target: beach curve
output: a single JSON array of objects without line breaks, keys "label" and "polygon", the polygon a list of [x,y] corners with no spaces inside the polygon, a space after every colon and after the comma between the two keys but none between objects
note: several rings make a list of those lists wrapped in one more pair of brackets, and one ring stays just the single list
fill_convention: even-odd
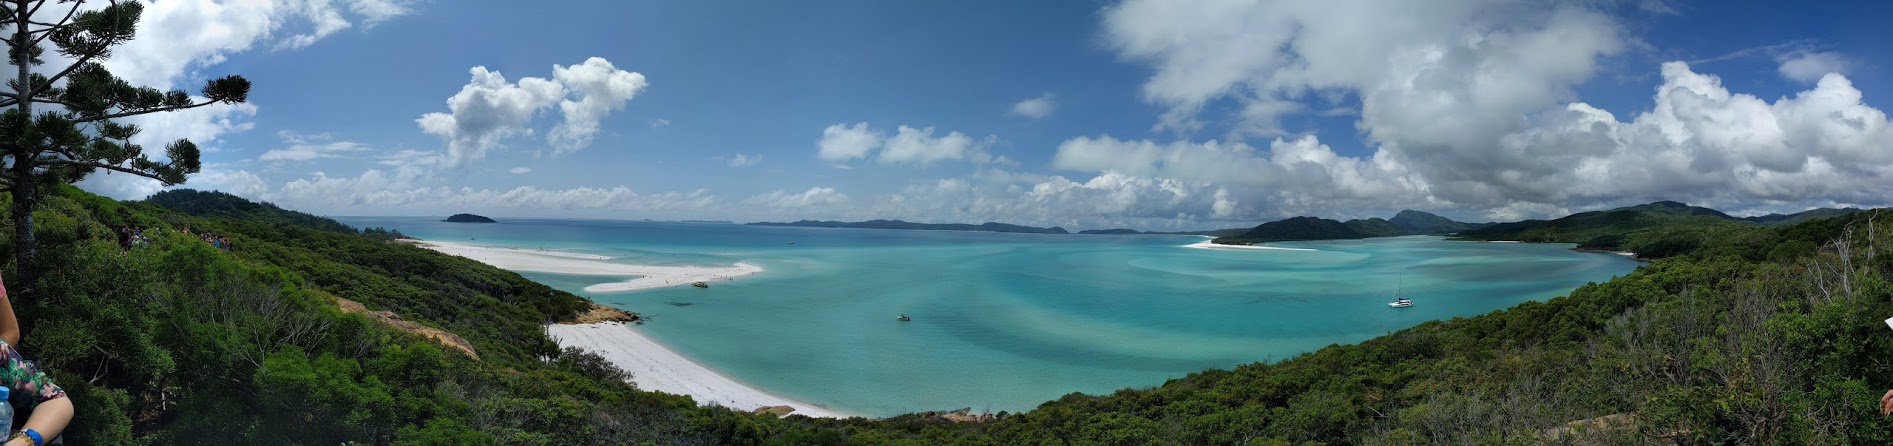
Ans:
[{"label": "beach curve", "polygon": [[729,279],[762,272],[763,268],[753,264],[740,262],[728,267],[663,266],[637,265],[607,262],[611,257],[577,253],[482,246],[460,243],[424,240],[410,242],[420,247],[477,261],[506,270],[587,276],[637,277],[621,281],[595,284],[585,287],[583,291],[595,293],[615,293],[687,285],[692,283]]},{"label": "beach curve", "polygon": [[1182,246],[1187,248],[1221,250],[1254,250],[1277,251],[1299,251],[1308,252],[1317,251],[1316,249],[1302,248],[1293,248],[1258,245],[1239,245],[1217,244],[1205,239],[1204,241]]},{"label": "beach curve", "polygon": [[[630,382],[639,389],[689,396],[702,405],[714,405],[745,411],[774,406],[787,406],[795,409],[790,414],[828,418],[845,418],[855,416],[811,404],[779,397],[723,375],[668,348],[620,321],[582,324],[553,324],[546,326],[546,333],[562,348],[574,347],[595,353],[631,374]],[[424,248],[477,261],[506,270],[594,276],[642,276],[631,280],[593,285],[585,288],[586,292],[622,292],[687,284],[692,282],[734,277],[761,272],[762,267],[741,262],[730,268],[645,266],[603,262],[611,257],[587,254],[482,246],[448,242],[414,240],[408,242]]]},{"label": "beach curve", "polygon": [[599,355],[631,374],[631,382],[640,389],[689,396],[702,405],[716,405],[743,411],[773,406],[789,406],[795,410],[790,414],[827,418],[846,418],[854,416],[815,405],[779,397],[725,376],[671,350],[621,322],[606,322],[590,324],[555,324],[547,327],[547,333],[562,347],[576,347]]}]

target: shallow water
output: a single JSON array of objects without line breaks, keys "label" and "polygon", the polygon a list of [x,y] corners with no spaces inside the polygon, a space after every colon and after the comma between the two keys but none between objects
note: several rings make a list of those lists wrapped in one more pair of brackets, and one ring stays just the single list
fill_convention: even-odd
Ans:
[{"label": "shallow water", "polygon": [[[1206,250],[1180,247],[1203,239],[1183,236],[1055,235],[933,231],[765,227],[734,225],[572,220],[511,220],[496,224],[454,224],[425,218],[339,218],[352,226],[386,226],[423,239],[601,254],[631,264],[723,266],[740,261],[761,265],[767,271],[702,289],[682,287],[618,294],[584,293],[582,288],[602,278],[526,273],[527,278],[648,316],[643,333],[724,374],[781,396],[851,413],[882,416],[926,410],[1021,411],[1071,392],[1104,393],[1127,387],[1148,387],[1201,369],[1288,358],[1332,344],[1357,342],[1431,320],[1475,315],[1564,294],[1582,284],[1628,273],[1638,264],[1623,256],[1570,251],[1571,245],[1452,242],[1434,236],[1272,244],[1317,251]],[[1387,308],[1396,290],[1417,302],[1411,309]],[[904,312],[912,322],[895,321]]]}]

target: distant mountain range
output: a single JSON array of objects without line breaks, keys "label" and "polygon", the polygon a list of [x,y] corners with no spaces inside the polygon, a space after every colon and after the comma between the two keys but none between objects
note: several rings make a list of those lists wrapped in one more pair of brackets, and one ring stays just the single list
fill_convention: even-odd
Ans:
[{"label": "distant mountain range", "polygon": [[1839,217],[1865,211],[1857,208],[1843,208],[1839,209],[1829,208],[1820,208],[1793,214],[1771,214],[1760,216],[1741,218],[1744,220],[1770,226],[1785,226],[1797,224],[1808,221],[1818,219]]},{"label": "distant mountain range", "polygon": [[1617,250],[1635,241],[1630,237],[1637,231],[1678,223],[1682,226],[1708,229],[1721,225],[1751,225],[1778,226],[1795,224],[1815,219],[1836,217],[1863,211],[1859,209],[1816,209],[1793,214],[1773,214],[1755,217],[1738,218],[1716,210],[1672,201],[1660,201],[1652,203],[1615,209],[1580,213],[1552,220],[1530,220],[1507,223],[1471,223],[1459,222],[1421,211],[1403,210],[1392,219],[1360,219],[1343,222],[1312,217],[1299,217],[1266,223],[1239,234],[1219,237],[1214,242],[1226,244],[1248,244],[1281,241],[1354,239],[1387,236],[1412,235],[1454,235],[1463,239],[1577,243],[1584,249]]},{"label": "distant mountain range", "polygon": [[[1660,201],[1652,203],[1615,209],[1580,213],[1553,220],[1530,220],[1506,223],[1482,223],[1460,222],[1422,211],[1402,210],[1390,219],[1372,218],[1342,221],[1308,216],[1301,216],[1265,223],[1254,227],[1198,231],[1150,232],[1127,229],[1092,229],[1077,232],[1086,235],[1124,235],[1135,234],[1202,235],[1216,237],[1213,242],[1223,244],[1249,244],[1284,241],[1337,240],[1410,235],[1449,235],[1471,240],[1504,240],[1575,243],[1586,249],[1617,250],[1632,242],[1625,234],[1681,221],[1687,227],[1711,228],[1720,225],[1752,225],[1775,226],[1790,225],[1816,219],[1837,217],[1863,211],[1855,208],[1837,209],[1825,208],[1784,215],[1780,214],[1738,218],[1716,210],[1672,201]],[[1062,226],[1046,228],[991,222],[980,224],[936,224],[889,220],[854,222],[802,220],[794,222],[755,222],[748,225],[841,228],[979,231],[987,232],[1069,234]]]},{"label": "distant mountain range", "polygon": [[1070,234],[1067,230],[1060,227],[1045,228],[990,222],[977,225],[967,224],[940,224],[918,223],[896,220],[873,220],[857,222],[799,220],[795,222],[784,223],[778,222],[762,222],[748,223],[749,225],[842,228],[893,229],[924,230],[950,230],[1017,233]]},{"label": "distant mountain range", "polygon": [[1852,208],[1841,209],[1823,208],[1791,214],[1773,214],[1755,217],[1738,218],[1716,210],[1672,201],[1661,201],[1647,204],[1601,211],[1584,212],[1552,220],[1530,220],[1501,224],[1460,232],[1459,237],[1475,240],[1514,240],[1528,242],[1548,242],[1577,243],[1580,249],[1630,251],[1645,257],[1661,257],[1690,250],[1693,246],[1676,245],[1674,240],[1687,240],[1664,232],[1691,231],[1703,237],[1715,237],[1717,233],[1731,227],[1755,225],[1768,226],[1781,226],[1797,224],[1811,220],[1844,216],[1863,210]]}]

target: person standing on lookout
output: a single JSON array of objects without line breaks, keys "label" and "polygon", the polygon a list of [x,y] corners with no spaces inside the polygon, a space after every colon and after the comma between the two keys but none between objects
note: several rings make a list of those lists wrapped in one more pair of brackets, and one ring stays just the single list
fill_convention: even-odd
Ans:
[{"label": "person standing on lookout", "polygon": [[0,435],[8,435],[0,446],[41,446],[58,437],[70,421],[75,411],[74,405],[64,391],[50,380],[34,363],[25,359],[15,346],[21,341],[22,335],[2,278],[0,280],[0,384],[9,387],[12,393],[32,396],[31,414],[17,432],[0,432]]}]

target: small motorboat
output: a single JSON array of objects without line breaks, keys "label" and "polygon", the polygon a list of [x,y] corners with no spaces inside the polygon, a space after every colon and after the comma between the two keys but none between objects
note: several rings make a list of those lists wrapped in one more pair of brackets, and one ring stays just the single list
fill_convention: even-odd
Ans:
[{"label": "small motorboat", "polygon": [[691,284],[692,286],[700,288],[707,288],[710,286],[705,282],[698,281],[700,282],[695,282]]},{"label": "small motorboat", "polygon": [[900,314],[897,320],[900,321],[904,322],[912,320],[905,314]]}]

